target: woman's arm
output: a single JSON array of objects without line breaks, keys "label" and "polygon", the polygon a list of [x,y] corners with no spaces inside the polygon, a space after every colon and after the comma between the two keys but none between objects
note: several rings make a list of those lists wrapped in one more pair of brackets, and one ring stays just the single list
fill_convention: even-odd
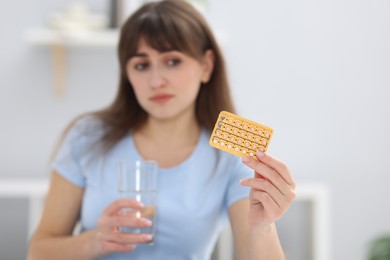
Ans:
[{"label": "woman's arm", "polygon": [[229,215],[239,259],[260,260],[264,259],[280,260],[285,259],[284,254],[279,241],[275,225],[275,221],[281,217],[288,209],[295,197],[295,182],[287,166],[281,161],[267,154],[261,153],[257,153],[257,160],[247,157],[243,157],[243,163],[254,170],[254,177],[241,180],[241,185],[250,187],[249,200],[238,201],[229,208]]},{"label": "woman's arm", "polygon": [[229,209],[229,216],[234,240],[235,258],[239,260],[266,259],[266,260],[273,259],[284,259],[284,254],[279,241],[275,225],[271,224],[268,228],[262,229],[250,228],[248,223],[249,207],[249,199],[243,199],[233,204]]},{"label": "woman's arm", "polygon": [[33,260],[37,259],[41,260],[48,259],[93,259],[97,257],[98,253],[95,239],[96,235],[94,231],[84,233],[77,236],[72,236],[72,233],[79,216],[83,193],[83,189],[71,183],[57,173],[53,172],[41,220],[30,242],[28,254],[28,259]]}]

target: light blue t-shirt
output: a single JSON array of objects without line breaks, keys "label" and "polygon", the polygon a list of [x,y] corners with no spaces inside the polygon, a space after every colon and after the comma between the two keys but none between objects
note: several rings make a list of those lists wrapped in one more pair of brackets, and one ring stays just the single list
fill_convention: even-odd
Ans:
[{"label": "light blue t-shirt", "polygon": [[[210,132],[203,129],[196,147],[190,156],[179,165],[171,168],[160,168],[158,174],[158,187],[156,235],[154,245],[138,245],[133,252],[109,254],[101,259],[114,259],[205,260],[209,260],[220,231],[228,221],[228,207],[238,200],[249,197],[249,189],[240,185],[238,180],[251,176],[253,172],[241,162],[240,158],[213,148],[208,143]],[[82,231],[94,229],[103,209],[119,197],[115,167],[118,160],[137,160],[142,159],[135,146],[133,138],[130,134],[124,138],[107,153],[103,155],[95,152],[92,144],[94,140],[102,135],[103,131],[98,122],[89,118],[80,120],[68,133],[53,163],[53,169],[63,176],[72,183],[85,189],[81,212],[81,220]]]}]

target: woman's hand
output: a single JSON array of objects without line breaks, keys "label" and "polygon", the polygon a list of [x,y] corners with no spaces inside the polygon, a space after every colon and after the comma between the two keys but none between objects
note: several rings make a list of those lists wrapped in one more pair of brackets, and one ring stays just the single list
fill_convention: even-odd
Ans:
[{"label": "woman's hand", "polygon": [[264,227],[268,226],[281,217],[288,209],[295,197],[295,192],[294,192],[296,185],[287,166],[281,161],[267,154],[259,152],[256,156],[258,160],[247,157],[242,158],[243,163],[254,170],[254,177],[241,180],[241,185],[250,187],[250,200],[249,223],[251,227]]},{"label": "woman's hand", "polygon": [[149,234],[142,234],[120,233],[120,227],[135,227],[139,228],[148,227],[152,225],[151,221],[145,218],[141,218],[137,217],[135,211],[143,209],[144,206],[141,203],[134,200],[124,199],[118,199],[111,204],[104,210],[97,223],[96,242],[97,251],[100,256],[114,252],[120,252],[131,251],[135,249],[137,243],[144,243],[149,242],[154,238]]}]

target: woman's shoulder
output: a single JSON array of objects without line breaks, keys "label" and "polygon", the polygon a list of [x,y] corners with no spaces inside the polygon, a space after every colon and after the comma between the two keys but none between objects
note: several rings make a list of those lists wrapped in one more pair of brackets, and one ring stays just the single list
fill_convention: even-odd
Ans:
[{"label": "woman's shoulder", "polygon": [[98,116],[92,115],[82,115],[73,120],[70,125],[70,129],[74,129],[78,131],[83,131],[94,130],[102,128],[104,126],[103,122]]},{"label": "woman's shoulder", "polygon": [[105,126],[102,120],[98,117],[94,115],[84,115],[78,117],[72,121],[69,125],[66,130],[68,130],[65,132],[69,132],[80,135],[88,135],[95,134],[99,132],[102,132],[105,128]]},{"label": "woman's shoulder", "polygon": [[84,115],[78,117],[71,122],[65,130],[64,137],[66,141],[73,143],[96,143],[96,141],[102,138],[106,132],[106,128],[102,120],[98,117],[94,115]]}]

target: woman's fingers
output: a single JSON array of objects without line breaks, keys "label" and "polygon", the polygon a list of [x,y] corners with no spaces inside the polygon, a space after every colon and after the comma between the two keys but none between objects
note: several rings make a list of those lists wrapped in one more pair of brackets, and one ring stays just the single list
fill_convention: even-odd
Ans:
[{"label": "woman's fingers", "polygon": [[109,253],[118,252],[122,252],[131,251],[135,249],[137,245],[133,244],[123,244],[112,242],[105,240],[102,239],[98,237],[97,242],[98,250],[100,255],[103,255]]},{"label": "woman's fingers", "polygon": [[280,207],[270,195],[269,193],[261,191],[253,191],[253,195],[252,195],[257,201],[261,202],[262,205],[268,218],[274,220],[278,219],[284,213],[287,208],[283,207]]},{"label": "woman's fingers", "polygon": [[251,210],[252,220],[256,222],[273,221],[281,217],[282,214],[288,209],[295,197],[295,182],[287,166],[281,161],[267,154],[259,153],[256,160],[249,157],[243,157],[242,160],[244,164],[253,169],[255,173],[254,177],[241,180],[241,184],[251,188],[250,199],[252,207],[253,206]]},{"label": "woman's fingers", "polygon": [[258,178],[263,178],[269,180],[282,194],[286,193],[289,188],[290,190],[288,183],[281,177],[277,171],[265,164],[260,161],[252,159],[253,158],[247,157],[243,157],[242,159],[243,163],[254,170],[254,171],[258,174],[254,176]]},{"label": "woman's fingers", "polygon": [[271,168],[273,169],[280,174],[280,175],[291,187],[295,188],[296,184],[289,169],[285,163],[274,157],[266,153],[265,153],[260,152],[256,153],[256,158],[261,162],[267,165]]},{"label": "woman's fingers", "polygon": [[142,228],[149,227],[153,224],[150,220],[138,216],[140,211],[144,208],[144,205],[134,200],[124,199],[120,199],[115,201],[103,210],[103,212],[97,223],[97,233],[96,237],[97,241],[97,248],[101,255],[112,252],[121,252],[135,250],[135,245],[133,244],[150,242],[153,238],[150,234],[134,234],[122,232],[119,231],[120,227],[125,227]]},{"label": "woman's fingers", "polygon": [[[295,190],[295,183],[291,176],[291,174],[286,166],[281,166],[285,163],[281,163],[277,168],[280,170],[278,171],[265,163],[259,160],[255,160],[249,157],[243,157],[242,160],[244,164],[251,168],[259,175],[258,178],[263,177],[270,182],[286,197],[288,201],[292,201],[295,197],[294,188]],[[289,184],[283,176],[290,176],[291,179]],[[271,164],[277,164],[273,160],[275,158],[267,158],[274,163]]]},{"label": "woman's fingers", "polygon": [[134,250],[136,247],[136,245],[132,244],[121,244],[109,242],[104,241],[100,246],[101,251],[105,253],[121,252],[125,252]]},{"label": "woman's fingers", "polygon": [[136,248],[136,244],[141,243],[147,243],[153,240],[153,236],[150,234],[136,234],[116,232],[97,232],[96,237],[97,245],[97,249],[100,255],[104,255],[108,253],[115,252],[122,252],[134,250]]},{"label": "woman's fingers", "polygon": [[139,218],[134,215],[132,216],[125,215],[125,216],[121,215],[117,216],[102,216],[98,221],[98,227],[99,225],[101,231],[110,231],[115,230],[119,227],[138,227],[142,228],[144,227],[148,227],[152,225],[152,223],[149,219],[143,218]]},{"label": "woman's fingers", "polygon": [[153,238],[154,237],[150,234],[137,234],[116,232],[107,232],[103,233],[100,233],[100,239],[107,242],[121,244],[132,244],[145,243],[150,242]]},{"label": "woman's fingers", "polygon": [[110,216],[117,215],[119,211],[123,208],[129,208],[141,210],[144,206],[142,203],[135,200],[123,199],[118,199],[111,204],[103,211],[103,215],[108,215]]},{"label": "woman's fingers", "polygon": [[255,190],[256,193],[256,191],[260,191],[263,193],[269,194],[270,198],[274,201],[277,207],[284,208],[288,207],[289,202],[283,195],[271,182],[266,179],[256,178],[245,178],[247,179],[242,179],[240,182],[241,185],[249,187]]},{"label": "woman's fingers", "polygon": [[144,206],[140,203],[134,200],[124,199],[119,199],[110,204],[103,212],[99,220],[98,221],[97,226],[100,231],[114,231],[118,229],[118,227],[124,226],[129,227],[147,227],[152,225],[151,221],[145,218],[141,218],[137,216],[136,212],[139,212]]}]

